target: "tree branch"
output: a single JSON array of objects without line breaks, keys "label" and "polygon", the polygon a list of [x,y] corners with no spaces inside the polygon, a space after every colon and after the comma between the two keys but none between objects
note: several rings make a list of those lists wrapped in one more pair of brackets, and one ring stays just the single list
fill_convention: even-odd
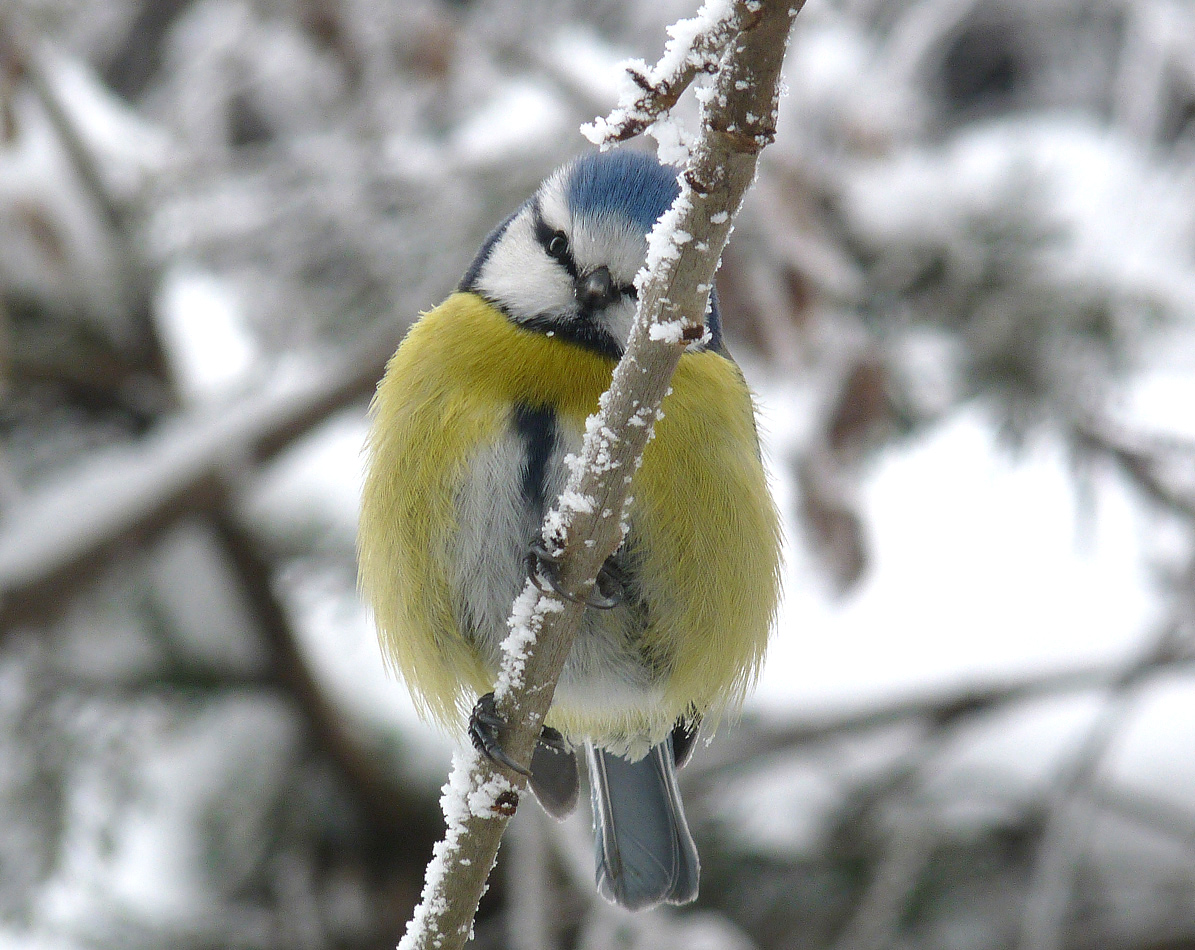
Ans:
[{"label": "tree branch", "polygon": [[[1165,474],[1166,462],[1173,461],[1173,469],[1189,472],[1195,447],[1188,444],[1176,445],[1157,444],[1139,439],[1096,421],[1076,423],[1073,432],[1079,445],[1112,460],[1144,494],[1160,506],[1195,524],[1195,496],[1188,485],[1178,487]],[[1174,462],[1174,456],[1182,456],[1181,460]]]},{"label": "tree branch", "polygon": [[61,98],[38,44],[24,35],[16,18],[0,17],[0,61],[26,82],[38,100],[86,197],[106,231],[118,256],[120,285],[129,320],[136,332],[133,355],[158,379],[168,379],[170,373],[163,359],[164,353],[152,315],[152,291],[157,279],[139,249],[133,230],[131,209],[120,204],[105,181],[100,163],[77,127],[75,119]]},{"label": "tree branch", "polygon": [[282,601],[275,592],[272,565],[258,552],[258,545],[233,512],[230,498],[224,497],[209,521],[217,541],[236,573],[247,610],[266,647],[275,679],[295,704],[307,726],[314,744],[334,762],[374,832],[394,841],[410,836],[413,828],[422,823],[411,819],[421,810],[426,817],[431,808],[390,778],[364,744],[353,735],[341,714],[322,687],[301,648]]},{"label": "tree branch", "polygon": [[[713,784],[722,775],[739,771],[747,764],[763,757],[786,754],[794,749],[922,720],[936,727],[952,726],[971,717],[981,716],[1009,706],[1048,696],[1106,689],[1115,683],[1120,673],[1118,665],[1098,664],[1026,676],[1006,682],[967,686],[958,689],[930,691],[882,703],[862,710],[807,718],[773,725],[758,724],[741,730],[734,743],[722,745],[709,751],[716,753],[689,764],[685,771],[687,781],[704,787]],[[1188,665],[1193,661],[1183,656],[1159,663],[1159,668]]]},{"label": "tree branch", "polygon": [[1045,822],[1027,892],[1028,896],[1017,945],[1020,950],[1062,950],[1073,905],[1074,882],[1079,858],[1088,841],[1090,828],[1079,823],[1075,815],[1075,802],[1093,783],[1107,752],[1119,730],[1123,727],[1148,675],[1159,663],[1173,657],[1180,644],[1173,626],[1166,626],[1142,654],[1122,670],[1103,706],[1088,729],[1081,743],[1064,764],[1050,790],[1045,807]]},{"label": "tree branch", "polygon": [[660,62],[649,68],[641,59],[626,63],[626,73],[636,91],[624,96],[608,117],[600,117],[582,130],[595,144],[625,141],[645,132],[659,119],[670,111],[698,74],[715,72],[729,43],[738,35],[755,27],[763,16],[763,4],[739,2],[721,19],[702,18],[710,3],[694,18],[680,21],[667,29],[670,38]]},{"label": "tree branch", "polygon": [[0,631],[60,599],[62,587],[101,562],[108,553],[154,533],[186,510],[210,510],[219,491],[217,483],[228,471],[272,456],[341,406],[370,394],[397,339],[394,329],[371,335],[328,366],[276,379],[249,398],[213,411],[197,412],[163,425],[161,430],[132,449],[100,458],[15,505],[0,528]]},{"label": "tree branch", "polygon": [[[621,544],[629,489],[675,368],[688,342],[702,339],[710,287],[733,220],[754,177],[759,152],[774,138],[780,72],[793,18],[802,0],[739,0],[717,21],[705,12],[706,29],[694,30],[693,37],[718,34],[726,37],[711,96],[703,104],[701,137],[681,176],[679,197],[649,236],[648,263],[638,279],[641,309],[610,387],[587,426],[581,463],[543,526],[547,549],[561,555],[560,582],[564,591],[588,592],[605,560]],[[516,807],[523,781],[470,751],[458,756],[443,799],[449,829],[429,867],[423,896],[400,947],[451,950],[464,945],[505,826]],[[501,674],[495,692],[498,713],[509,725],[503,748],[517,763],[528,764],[585,607],[528,584],[514,606]],[[709,58],[708,50],[684,57],[671,43],[666,57],[693,67]]]}]

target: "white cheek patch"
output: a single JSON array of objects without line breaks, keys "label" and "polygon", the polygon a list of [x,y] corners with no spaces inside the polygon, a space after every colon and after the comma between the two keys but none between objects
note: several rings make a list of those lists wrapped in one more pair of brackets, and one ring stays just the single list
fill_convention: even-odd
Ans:
[{"label": "white cheek patch", "polygon": [[607,330],[617,341],[621,347],[625,349],[637,310],[637,300],[625,297],[604,310],[603,321]]},{"label": "white cheek patch", "polygon": [[[603,265],[608,267],[615,284],[630,288],[646,257],[646,237],[625,216],[612,212],[583,215],[574,221],[567,201],[567,168],[553,176],[540,190],[535,205],[526,207],[509,225],[482,265],[473,286],[484,296],[499,305],[518,322],[542,316],[565,326],[579,318],[573,278],[565,267],[549,256],[535,234],[535,207],[549,229],[562,231],[569,240],[571,252],[579,272],[584,275]],[[607,332],[624,348],[637,310],[637,301],[626,296],[595,315]]]},{"label": "white cheek patch", "polygon": [[528,317],[558,312],[573,305],[573,283],[567,272],[548,256],[535,237],[531,212],[529,208],[511,222],[506,232],[496,243],[479,273],[475,286],[486,297],[498,303],[516,317]]}]

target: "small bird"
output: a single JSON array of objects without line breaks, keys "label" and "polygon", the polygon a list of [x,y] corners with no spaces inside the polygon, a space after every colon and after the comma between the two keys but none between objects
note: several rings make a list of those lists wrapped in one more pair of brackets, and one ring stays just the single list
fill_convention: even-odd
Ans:
[{"label": "small bird", "polygon": [[[486,239],[455,293],[417,320],[390,361],[373,400],[358,545],[360,586],[374,613],[385,657],[404,679],[420,712],[450,729],[467,728],[478,749],[522,772],[502,751],[492,694],[512,603],[529,579],[553,584],[553,566],[540,537],[544,515],[566,485],[569,455],[579,455],[587,416],[595,412],[626,344],[638,304],[634,278],[646,260],[648,233],[679,192],[676,172],[641,152],[618,150],[585,155],[560,169]],[[699,727],[738,705],[760,669],[779,593],[780,526],[761,461],[751,392],[724,346],[716,297],[711,295],[705,341],[688,345],[631,488],[628,535],[597,578],[528,772],[535,797],[557,818],[573,810],[578,790],[576,747],[586,751],[594,816],[598,889],[604,898],[633,909],[696,899],[700,864],[678,792],[676,772],[692,751]]]}]

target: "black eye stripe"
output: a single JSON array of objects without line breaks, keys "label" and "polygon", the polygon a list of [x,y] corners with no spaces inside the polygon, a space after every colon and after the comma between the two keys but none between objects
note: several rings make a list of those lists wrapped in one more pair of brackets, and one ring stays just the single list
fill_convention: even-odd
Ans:
[{"label": "black eye stripe", "polygon": [[[544,220],[537,201],[534,212],[535,237],[547,254],[562,265],[575,280],[578,276],[578,271],[570,249],[568,245],[567,236],[562,232],[549,226]],[[562,240],[564,247],[559,247]]]},{"label": "black eye stripe", "polygon": [[[550,226],[544,219],[537,199],[534,205],[533,219],[536,241],[540,243],[547,255],[562,265],[574,280],[580,276],[566,233]],[[616,286],[619,293],[633,300],[638,300],[638,293],[633,284]]]}]

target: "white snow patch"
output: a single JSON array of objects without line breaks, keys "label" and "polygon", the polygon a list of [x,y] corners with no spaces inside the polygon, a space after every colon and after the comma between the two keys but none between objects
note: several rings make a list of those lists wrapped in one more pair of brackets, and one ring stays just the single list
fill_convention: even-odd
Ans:
[{"label": "white snow patch", "polygon": [[657,143],[657,155],[663,164],[684,167],[688,162],[695,137],[678,118],[668,114],[656,120],[648,129],[648,133]]},{"label": "white snow patch", "polygon": [[189,402],[200,403],[225,395],[243,381],[258,359],[258,349],[246,325],[242,306],[231,286],[213,274],[184,266],[176,266],[166,271],[156,300],[155,312],[178,383]]},{"label": "white snow patch", "polygon": [[1191,716],[1195,695],[1195,682],[1187,671],[1175,671],[1159,676],[1151,682],[1116,741],[1105,774],[1125,787],[1182,807],[1195,796],[1195,758],[1189,752],[1195,745],[1195,719]]},{"label": "white snow patch", "polygon": [[652,324],[648,330],[649,338],[654,341],[675,344],[683,342],[686,325],[685,320],[667,320]]},{"label": "white snow patch", "polygon": [[[1071,474],[1061,445],[1045,440],[1034,443],[1022,457],[1011,457],[996,445],[989,422],[975,409],[963,411],[906,447],[887,450],[863,487],[863,515],[874,561],[860,588],[838,603],[817,585],[807,554],[789,546],[785,602],[754,704],[771,709],[807,710],[883,701],[915,691],[1002,679],[1025,673],[1120,659],[1135,648],[1155,618],[1160,603],[1142,555],[1146,526],[1134,496],[1114,473],[1094,472],[1095,509],[1087,523],[1078,508]],[[792,512],[791,471],[778,468],[773,475],[785,485],[778,495]]]},{"label": "white snow patch", "polygon": [[572,490],[565,490],[561,495],[559,501],[560,505],[564,510],[576,513],[591,514],[595,509],[595,500],[592,496],[584,495]]},{"label": "white snow patch", "polygon": [[283,452],[267,466],[249,489],[242,506],[254,528],[280,546],[308,548],[316,536],[325,547],[328,541],[351,548],[355,540],[364,476],[362,450],[368,431],[368,420],[358,406],[331,417]]},{"label": "white snow patch", "polygon": [[[1142,374],[1129,385],[1126,399],[1121,414],[1130,425],[1137,426],[1149,434],[1195,442],[1195,365],[1184,371],[1180,369],[1159,369]],[[1195,358],[1195,350],[1188,350],[1190,354]]]},{"label": "white snow patch", "polygon": [[87,66],[77,60],[43,47],[50,81],[81,136],[97,158],[106,185],[121,196],[130,197],[145,183],[148,176],[164,169],[175,148],[170,136],[160,127],[147,123],[105,86]]},{"label": "white snow patch", "polygon": [[522,687],[528,649],[535,645],[545,614],[560,608],[553,600],[543,595],[529,579],[521,594],[514,602],[508,624],[510,632],[502,642],[503,659],[499,676],[494,688],[495,698],[500,700],[512,690]]},{"label": "white snow patch", "polygon": [[564,137],[569,123],[568,111],[553,91],[545,85],[524,80],[517,80],[504,85],[457,130],[453,137],[451,151],[468,165],[493,163],[525,154],[528,148]]},{"label": "white snow patch", "polygon": [[625,75],[624,62],[626,57],[618,52],[602,37],[594,31],[583,26],[569,25],[554,38],[547,51],[555,67],[565,74],[579,87],[586,89],[593,98],[599,101],[617,102]]}]

